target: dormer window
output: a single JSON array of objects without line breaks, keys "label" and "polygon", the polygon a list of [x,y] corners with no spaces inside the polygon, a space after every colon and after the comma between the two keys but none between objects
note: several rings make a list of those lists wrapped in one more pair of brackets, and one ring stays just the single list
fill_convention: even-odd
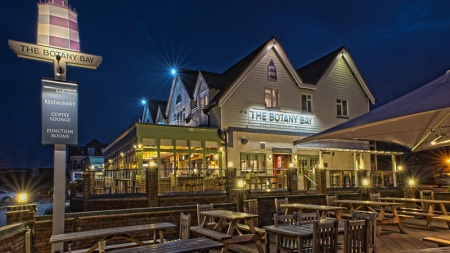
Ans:
[{"label": "dormer window", "polygon": [[276,65],[275,67],[273,60],[270,60],[269,65],[267,67],[267,79],[273,81],[277,81]]}]

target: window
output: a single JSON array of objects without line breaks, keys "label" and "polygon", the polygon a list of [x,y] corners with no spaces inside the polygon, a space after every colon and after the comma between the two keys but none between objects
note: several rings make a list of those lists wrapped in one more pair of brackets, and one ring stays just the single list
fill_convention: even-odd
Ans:
[{"label": "window", "polygon": [[274,64],[273,60],[270,60],[270,61],[267,67],[267,79],[272,81],[276,81],[277,79],[276,66]]},{"label": "window", "polygon": [[203,93],[200,99],[200,103],[201,109],[205,108],[208,102],[208,96],[206,92],[204,95]]},{"label": "window", "polygon": [[305,112],[312,112],[312,97],[311,95],[303,94],[302,97],[302,111]]},{"label": "window", "polygon": [[182,102],[182,99],[180,94],[179,93],[176,99],[176,103],[177,105]]},{"label": "window", "polygon": [[347,100],[336,99],[337,105],[337,116],[348,117],[348,105]]},{"label": "window", "polygon": [[264,153],[242,153],[241,152],[240,157],[241,172],[265,172],[266,166],[266,154]]},{"label": "window", "polygon": [[95,148],[91,147],[88,147],[88,154],[92,156],[92,154],[93,156],[95,152]]},{"label": "window", "polygon": [[279,98],[279,94],[277,90],[266,88],[265,91],[265,104],[266,108],[277,108],[279,107],[278,102]]}]

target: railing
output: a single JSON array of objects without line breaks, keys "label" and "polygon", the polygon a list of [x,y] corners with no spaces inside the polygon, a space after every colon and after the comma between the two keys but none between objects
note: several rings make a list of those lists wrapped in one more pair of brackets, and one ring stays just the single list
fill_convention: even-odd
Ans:
[{"label": "railing", "polygon": [[89,187],[89,192],[92,194],[109,194],[132,193],[146,193],[146,177],[145,169],[119,169],[117,170],[106,170],[102,173],[96,172],[89,172],[93,174],[92,178],[93,183],[89,186],[83,186],[85,187]]},{"label": "railing", "polygon": [[244,189],[252,190],[256,190],[279,189],[287,189],[288,182],[287,181],[287,176],[285,173],[281,173],[277,175],[255,174],[247,174],[243,177],[239,177],[238,180],[242,180],[244,184],[244,186],[243,184]]},{"label": "railing", "polygon": [[[195,169],[189,168],[180,168],[176,169],[166,168],[160,168],[158,171],[158,193],[191,192],[203,192],[226,191],[226,187],[227,183],[225,175],[225,170],[222,168],[199,168]],[[83,182],[84,187],[89,187],[90,194],[113,194],[146,193],[146,185],[150,181],[146,177],[146,169],[118,169],[116,170],[106,170],[102,173],[96,172],[86,172],[92,173],[90,186]],[[288,183],[287,170],[279,169],[267,170],[263,173],[239,172],[237,177],[235,178],[236,182],[242,181],[244,189],[253,190],[282,189],[287,189]],[[234,187],[238,188],[238,184]]]},{"label": "railing", "polygon": [[190,168],[179,168],[175,169],[160,169],[159,173],[160,177],[158,184],[159,193],[176,192],[193,192],[216,191],[225,191],[226,180],[225,177],[225,173],[223,169],[211,168],[203,169],[205,168],[198,168],[194,169]]}]

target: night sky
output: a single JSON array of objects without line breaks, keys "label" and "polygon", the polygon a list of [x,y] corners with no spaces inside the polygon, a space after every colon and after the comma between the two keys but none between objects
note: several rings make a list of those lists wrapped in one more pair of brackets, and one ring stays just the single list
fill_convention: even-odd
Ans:
[{"label": "night sky", "polygon": [[[67,68],[67,80],[79,82],[79,145],[83,146],[95,138],[104,143],[110,143],[136,121],[142,112],[141,99],[167,99],[171,84],[170,67],[206,70],[220,74],[273,36],[279,40],[294,67],[299,68],[342,46],[346,47],[377,101],[375,107],[383,104],[435,79],[450,69],[450,0],[426,0],[422,1],[402,0],[353,1],[254,0],[250,1],[242,0],[231,1],[205,0],[154,1],[148,0],[69,0],[69,4],[77,10],[82,53],[103,56],[103,62],[97,70],[73,67]],[[41,146],[41,77],[53,78],[53,63],[18,58],[8,46],[8,39],[35,44],[36,40],[38,0],[2,0],[0,7],[0,168],[26,168],[53,167],[53,147]]]}]

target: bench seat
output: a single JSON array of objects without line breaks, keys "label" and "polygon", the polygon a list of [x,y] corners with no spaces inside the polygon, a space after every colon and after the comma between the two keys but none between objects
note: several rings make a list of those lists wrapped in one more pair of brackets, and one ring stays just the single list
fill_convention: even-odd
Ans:
[{"label": "bench seat", "polygon": [[425,237],[424,236],[423,241],[430,242],[438,244],[439,247],[448,246],[450,246],[450,240],[443,239],[434,237]]},{"label": "bench seat", "polygon": [[[236,224],[236,226],[237,226],[239,230],[241,230],[245,231],[250,232],[250,229],[248,225],[242,224]],[[260,234],[260,235],[262,238],[263,239],[265,235],[266,234],[264,229],[257,227],[255,227],[255,229],[256,233]]]},{"label": "bench seat", "polygon": [[143,252],[150,253],[179,253],[202,252],[206,252],[211,249],[220,249],[225,246],[221,243],[217,242],[207,238],[194,238],[188,239],[175,241],[164,243],[141,246],[129,248],[110,251],[108,252],[115,253],[139,253]]},{"label": "bench seat", "polygon": [[213,238],[220,241],[226,239],[228,239],[233,238],[230,235],[226,234],[216,231],[206,228],[198,226],[195,226],[190,228],[192,232],[206,236]]},{"label": "bench seat", "polygon": [[421,212],[403,211],[399,211],[398,213],[409,215],[411,215],[415,217],[417,216],[421,216],[425,218],[427,220],[427,224],[426,226],[427,230],[431,230],[432,229],[431,226],[433,217],[437,215],[435,214],[433,214]]},{"label": "bench seat", "polygon": [[448,227],[450,230],[450,215],[440,215],[432,217],[432,219],[441,220],[447,222]]}]

